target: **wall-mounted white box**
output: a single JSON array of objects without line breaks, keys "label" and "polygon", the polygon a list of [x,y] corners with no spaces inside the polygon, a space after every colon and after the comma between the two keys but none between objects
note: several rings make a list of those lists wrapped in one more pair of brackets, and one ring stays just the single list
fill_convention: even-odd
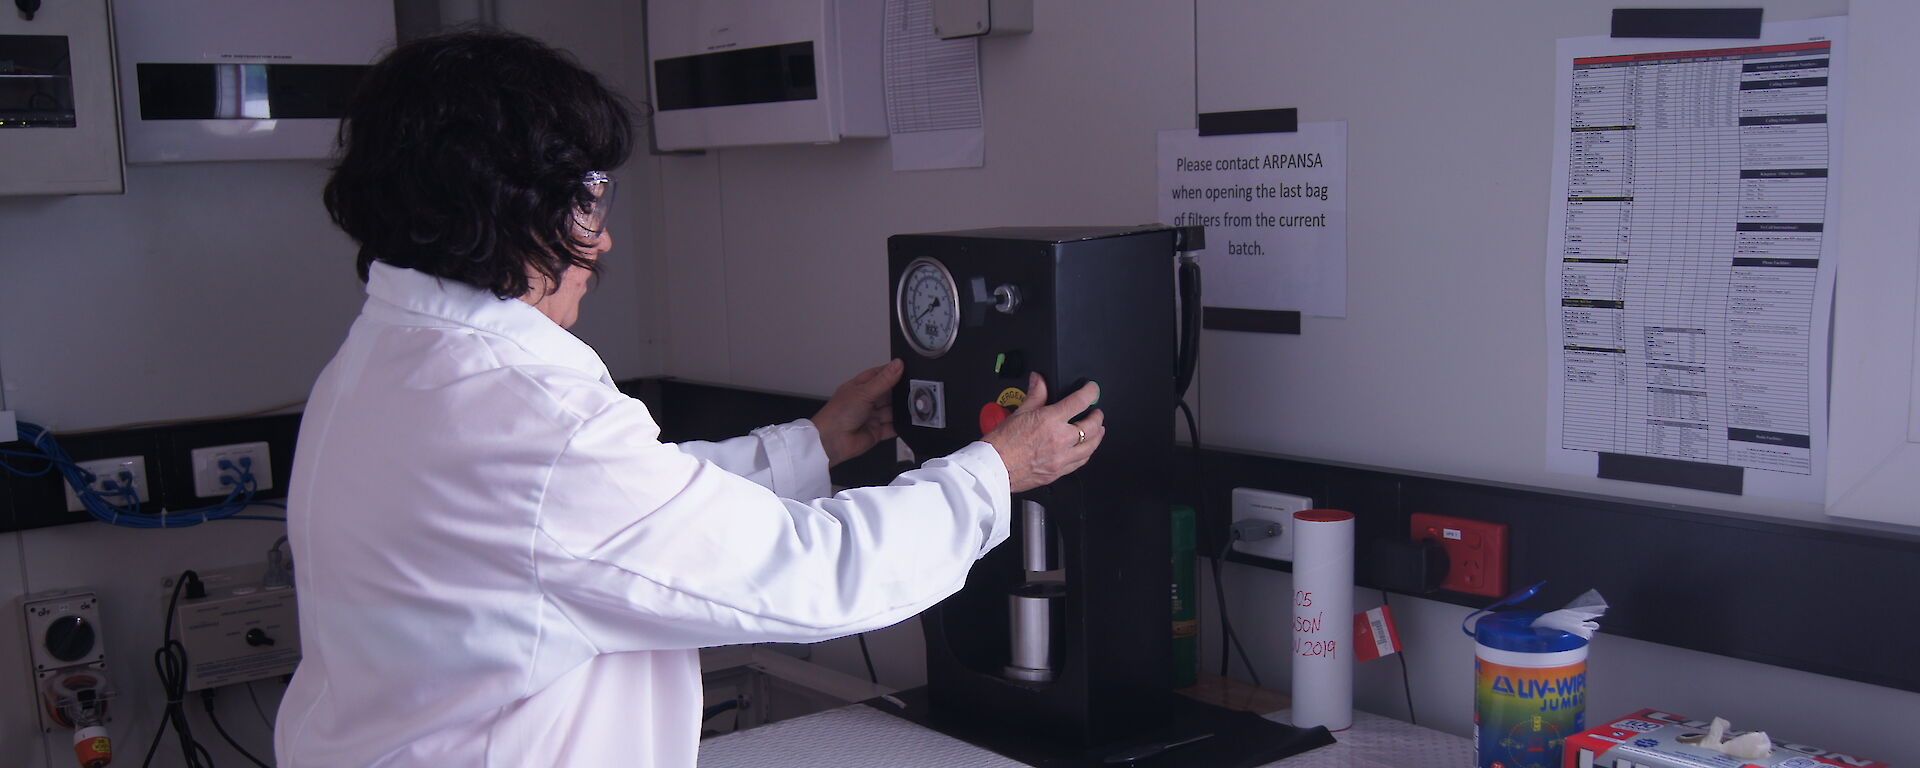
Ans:
[{"label": "wall-mounted white box", "polygon": [[797,143],[830,143],[857,137],[883,137],[888,135],[883,94],[882,48],[885,10],[882,0],[797,0],[775,3],[746,0],[647,0],[649,78],[656,112],[652,119],[657,145],[666,150]]},{"label": "wall-mounted white box", "polygon": [[311,3],[246,0],[140,0],[116,5],[115,26],[127,160],[131,164],[172,162],[327,158],[331,153],[341,110],[366,66],[395,42],[393,0],[331,0]]},{"label": "wall-mounted white box", "polygon": [[264,565],[247,565],[206,571],[199,575],[206,589],[206,597],[180,600],[176,616],[179,639],[187,654],[186,690],[193,691],[292,674],[301,657],[296,594],[292,587],[268,587],[264,582]]},{"label": "wall-mounted white box", "polygon": [[10,6],[0,13],[0,170],[0,195],[34,195],[123,192],[119,120],[116,109],[110,14],[106,0],[66,0],[45,3],[30,21]]}]

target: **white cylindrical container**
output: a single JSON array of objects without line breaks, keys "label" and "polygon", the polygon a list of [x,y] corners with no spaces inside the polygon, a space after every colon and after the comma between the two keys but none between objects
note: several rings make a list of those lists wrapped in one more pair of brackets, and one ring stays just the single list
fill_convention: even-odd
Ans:
[{"label": "white cylindrical container", "polygon": [[1335,510],[1308,510],[1295,513],[1293,529],[1292,688],[1293,724],[1298,727],[1324,726],[1334,732],[1352,727],[1353,633],[1354,516],[1350,512]]}]

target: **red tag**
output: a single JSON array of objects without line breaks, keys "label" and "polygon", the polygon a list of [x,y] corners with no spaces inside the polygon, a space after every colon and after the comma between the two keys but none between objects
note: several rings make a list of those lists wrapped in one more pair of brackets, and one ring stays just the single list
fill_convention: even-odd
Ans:
[{"label": "red tag", "polygon": [[1354,645],[1357,661],[1364,662],[1390,655],[1401,650],[1402,646],[1390,609],[1384,605],[1354,616]]}]

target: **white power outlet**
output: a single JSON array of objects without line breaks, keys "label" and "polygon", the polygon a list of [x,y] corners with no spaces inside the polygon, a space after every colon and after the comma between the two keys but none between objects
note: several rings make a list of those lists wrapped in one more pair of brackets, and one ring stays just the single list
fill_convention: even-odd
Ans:
[{"label": "white power outlet", "polygon": [[[119,491],[108,490],[105,485],[110,482],[123,486],[122,472],[129,475],[137,497],[141,503],[151,499],[148,486],[148,474],[142,456],[127,456],[99,460],[76,462],[79,467],[93,473],[95,477],[91,487],[106,497],[108,501],[118,505],[124,505],[124,498]],[[63,485],[68,511],[77,512],[86,509],[70,485]]]},{"label": "white power outlet", "polygon": [[1279,523],[1282,528],[1281,536],[1255,541],[1234,541],[1231,547],[1236,551],[1255,556],[1291,562],[1294,536],[1294,513],[1313,508],[1313,500],[1308,497],[1250,488],[1235,488],[1232,492],[1232,521],[1259,519]]},{"label": "white power outlet", "polygon": [[[273,488],[268,442],[252,442],[195,449],[190,452],[196,496],[204,498],[224,498],[233,490],[241,475],[239,468],[246,461],[248,470],[254,477],[253,490],[258,491]],[[219,466],[222,460],[228,461],[236,469],[226,469]],[[231,478],[232,483],[221,483],[222,476]]]}]

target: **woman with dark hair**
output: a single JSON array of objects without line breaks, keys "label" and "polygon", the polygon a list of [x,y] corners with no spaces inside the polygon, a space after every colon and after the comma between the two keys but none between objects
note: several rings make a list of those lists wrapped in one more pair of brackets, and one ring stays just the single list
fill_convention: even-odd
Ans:
[{"label": "woman with dark hair", "polygon": [[699,647],[765,641],[817,641],[891,625],[957,591],[973,561],[1007,537],[1010,494],[1046,484],[1084,464],[1105,434],[1100,411],[1070,423],[1098,397],[1092,384],[1050,406],[1037,377],[1026,405],[982,441],[902,475],[889,486],[830,493],[826,469],[893,436],[888,404],[901,364],[876,366],[841,386],[816,416],[719,443],[662,444],[646,406],[618,392],[598,354],[567,331],[613,237],[605,226],[617,169],[630,153],[631,121],[620,99],[563,54],[525,36],[475,31],[405,43],[372,67],[340,128],[340,157],[324,196],[333,220],[359,244],[358,269],[370,295],[341,348],[316,382],[301,428],[289,498],[289,537],[295,554],[303,659],[281,704],[275,743],[280,766],[693,766],[700,724]]}]

